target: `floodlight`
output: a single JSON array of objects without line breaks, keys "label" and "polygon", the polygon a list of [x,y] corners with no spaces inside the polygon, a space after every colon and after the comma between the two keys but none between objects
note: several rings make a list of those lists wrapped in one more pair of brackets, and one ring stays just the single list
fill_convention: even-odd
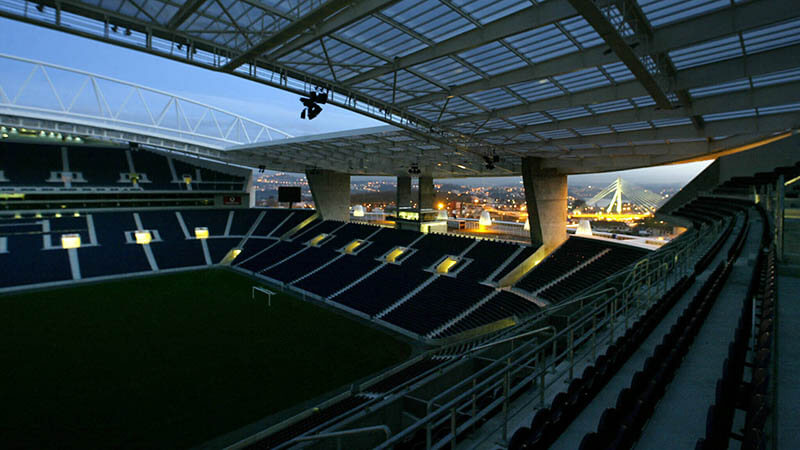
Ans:
[{"label": "floodlight", "polygon": [[79,234],[65,234],[61,236],[62,248],[67,249],[75,248],[79,248],[81,244],[81,239]]},{"label": "floodlight", "polygon": [[321,92],[311,91],[307,97],[301,97],[300,100],[304,107],[304,108],[301,112],[301,119],[305,119],[306,117],[311,120],[318,116],[323,111],[319,104],[327,104],[328,96],[327,92]]},{"label": "floodlight", "polygon": [[145,230],[143,231],[135,231],[134,233],[135,239],[137,244],[143,245],[148,244],[152,241],[152,236],[150,232],[150,231]]},{"label": "floodlight", "polygon": [[194,229],[195,237],[198,239],[207,239],[209,236],[209,232],[207,227],[195,227]]},{"label": "floodlight", "polygon": [[365,215],[365,211],[363,206],[361,205],[355,205],[353,208],[353,217],[364,217]]}]

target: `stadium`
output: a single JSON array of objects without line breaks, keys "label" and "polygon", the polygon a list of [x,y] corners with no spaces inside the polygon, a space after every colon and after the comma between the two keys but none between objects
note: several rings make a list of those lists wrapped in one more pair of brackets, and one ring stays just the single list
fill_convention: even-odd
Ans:
[{"label": "stadium", "polygon": [[[1,448],[420,449],[788,449],[800,447],[797,417],[800,319],[800,136],[800,10],[792,0],[549,0],[545,1],[361,0],[2,0],[0,9],[0,157],[0,429]],[[500,178],[517,179],[523,203],[503,209],[475,196],[452,200],[440,181]],[[658,194],[625,179],[632,170],[675,170],[702,161],[704,166],[672,196]],[[259,178],[264,172],[300,174],[306,184],[279,187],[276,207],[257,204]],[[352,183],[361,178],[391,180],[392,200],[380,207],[353,200]],[[579,206],[568,189],[568,177],[614,173]],[[262,106],[270,112],[237,110],[233,99],[263,93],[292,101]],[[161,88],[170,71],[194,74],[178,81],[196,94]],[[665,234],[618,232],[624,221],[650,224]],[[335,129],[325,122],[337,117],[346,123]]]}]

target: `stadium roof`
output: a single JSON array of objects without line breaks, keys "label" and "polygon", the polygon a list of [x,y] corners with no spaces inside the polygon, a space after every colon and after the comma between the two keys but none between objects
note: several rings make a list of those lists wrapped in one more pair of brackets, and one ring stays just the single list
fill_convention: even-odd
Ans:
[{"label": "stadium roof", "polygon": [[323,139],[321,143],[302,138],[234,152],[277,169],[293,170],[311,166],[364,173],[397,173],[415,162],[426,171],[452,176],[487,175],[482,158],[496,153],[501,159],[492,175],[518,173],[520,156],[538,156],[552,160],[547,164],[566,173],[620,169],[689,159],[753,142],[800,127],[800,9],[792,0],[551,0],[543,2],[528,0],[297,0],[131,0],[119,3],[96,0],[43,0],[33,3],[11,0],[0,4],[0,15],[42,25],[243,77],[301,94],[320,88],[330,91],[331,103],[392,124],[395,128]]}]

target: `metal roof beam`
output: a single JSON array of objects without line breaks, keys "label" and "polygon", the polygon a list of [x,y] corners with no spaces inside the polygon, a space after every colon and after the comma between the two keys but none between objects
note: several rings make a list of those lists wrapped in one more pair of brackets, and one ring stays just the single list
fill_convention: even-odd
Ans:
[{"label": "metal roof beam", "polygon": [[596,4],[591,0],[569,0],[572,5],[597,32],[649,93],[659,107],[665,109],[672,108],[672,104],[668,98],[667,94],[632,48]]},{"label": "metal roof beam", "polygon": [[377,11],[379,11],[395,3],[400,0],[363,0],[355,2],[352,6],[333,17],[321,23],[312,29],[310,33],[303,34],[279,48],[264,56],[269,59],[277,59],[289,54],[321,38],[329,35]]},{"label": "metal roof beam", "polygon": [[612,149],[599,154],[594,150],[572,153],[565,157],[545,159],[542,163],[542,168],[550,168],[566,174],[593,173],[629,169],[659,165],[713,159],[726,154],[734,153],[763,145],[789,136],[797,133],[795,131],[779,135],[745,135],[712,142],[703,141],[671,144],[660,144],[635,147],[624,153],[611,154]]},{"label": "metal roof beam", "polygon": [[[721,11],[717,11],[674,24],[667,25],[654,31],[651,43],[641,43],[640,48],[650,54],[657,54],[726,36],[742,31],[769,25],[798,15],[798,9],[783,0],[761,0],[737,5]],[[404,108],[418,104],[440,101],[449,95],[461,96],[523,82],[543,79],[583,69],[617,62],[617,58],[612,54],[606,54],[606,48],[600,46],[540,62],[531,67],[525,67],[493,75],[489,80],[480,80],[453,87],[449,90],[422,96],[399,103],[397,107]]]},{"label": "metal roof beam", "polygon": [[571,7],[567,0],[555,0],[524,9],[487,24],[480,28],[476,28],[408,55],[398,58],[396,62],[363,73],[345,80],[347,84],[354,85],[386,74],[441,57],[457,53],[536,28],[556,22],[576,15],[575,9]]},{"label": "metal roof beam", "polygon": [[[727,82],[793,68],[800,66],[800,44],[759,53],[751,54],[744,57],[717,62],[682,70],[675,74],[675,86],[677,90],[686,90],[717,85]],[[647,91],[636,81],[612,86],[608,86],[547,99],[527,104],[513,106],[496,110],[490,113],[481,113],[443,122],[442,126],[450,126],[460,123],[481,121],[489,117],[512,117],[524,114],[578,106],[587,106],[627,98],[632,98],[647,95]]]},{"label": "metal roof beam", "polygon": [[354,0],[329,0],[321,6],[293,22],[278,32],[252,47],[246,50],[226,64],[221,70],[230,72],[249,61],[261,55],[265,52],[282,44],[298,36],[316,24],[324,22],[328,17],[353,3]]},{"label": "metal roof beam", "polygon": [[167,23],[167,28],[176,29],[186,21],[206,0],[187,0],[171,18]]},{"label": "metal roof beam", "polygon": [[[480,137],[517,134],[521,131],[528,133],[588,127],[609,126],[629,123],[668,119],[690,118],[684,108],[668,110],[660,109],[656,106],[641,108],[634,108],[540,124],[526,126],[516,130],[512,129],[481,134]],[[772,85],[761,88],[727,93],[696,99],[694,104],[692,114],[702,115],[738,111],[757,108],[782,105],[792,102],[796,92],[800,92],[800,81],[781,85]],[[715,136],[715,134],[703,134],[706,135]]]},{"label": "metal roof beam", "polygon": [[554,138],[544,143],[521,144],[517,145],[511,144],[506,145],[521,151],[528,148],[542,148],[547,149],[551,146],[563,147],[587,145],[607,146],[612,145],[634,145],[638,142],[679,140],[717,137],[753,133],[759,133],[779,131],[800,126],[800,113],[794,112],[754,117],[749,117],[706,122],[706,126],[702,129],[698,129],[691,125],[685,125],[603,134],[566,138]]}]

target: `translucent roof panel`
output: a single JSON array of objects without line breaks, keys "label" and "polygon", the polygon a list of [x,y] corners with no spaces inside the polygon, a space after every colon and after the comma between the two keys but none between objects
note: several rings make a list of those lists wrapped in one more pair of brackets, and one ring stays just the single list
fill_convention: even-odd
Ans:
[{"label": "translucent roof panel", "polygon": [[383,14],[390,16],[393,20],[435,42],[444,40],[474,28],[474,25],[455,11],[441,3],[422,0],[402,0],[384,10]]},{"label": "translucent roof panel", "polygon": [[566,89],[571,92],[577,92],[611,84],[608,78],[597,68],[591,68],[553,77],[555,81]]},{"label": "translucent roof panel", "polygon": [[757,76],[752,78],[753,87],[759,87],[791,82],[800,81],[800,68],[798,68]]},{"label": "translucent roof panel", "polygon": [[453,85],[476,80],[482,77],[463,64],[449,57],[443,57],[415,66],[414,70],[432,78],[440,81],[445,85]]},{"label": "translucent roof panel", "polygon": [[535,102],[540,100],[563,95],[564,91],[559,87],[554,84],[550,79],[542,79],[535,81],[511,85],[509,88],[516,93],[530,102]]},{"label": "translucent roof panel", "polygon": [[614,132],[611,128],[607,126],[601,126],[597,127],[577,128],[573,130],[581,136],[587,136],[604,134],[608,134]]},{"label": "translucent roof panel", "polygon": [[553,122],[553,120],[549,117],[540,112],[531,113],[515,116],[508,118],[513,122],[524,125],[534,125]]},{"label": "translucent roof panel", "polygon": [[457,55],[478,69],[487,74],[491,75],[526,66],[527,63],[504,45],[498,42],[494,42],[477,48],[469,50]]},{"label": "translucent roof panel", "polygon": [[738,91],[748,89],[750,88],[750,80],[737,80],[730,82],[716,85],[693,89],[690,89],[689,92],[692,97],[698,98],[725,93]]},{"label": "translucent roof panel", "polygon": [[423,42],[408,34],[375,17],[370,16],[347,27],[336,34],[359,44],[367,45],[372,49],[382,54],[401,56],[420,50],[426,46]]},{"label": "translucent roof panel", "polygon": [[605,72],[611,79],[616,84],[633,80],[635,79],[635,77],[625,64],[621,62],[609,64],[602,66],[602,67]]},{"label": "translucent roof panel", "polygon": [[731,36],[725,38],[714,40],[678,50],[671,51],[669,55],[675,67],[679,70],[711,63],[712,62],[724,60],[743,56],[740,40],[737,36]]},{"label": "translucent roof panel", "polygon": [[800,111],[800,103],[792,103],[790,104],[781,105],[775,106],[758,108],[759,115],[767,115],[794,112]]},{"label": "translucent roof panel", "polygon": [[592,112],[596,114],[600,114],[610,112],[632,109],[633,105],[630,100],[626,99],[621,99],[623,100],[618,100],[590,105],[588,107]]},{"label": "translucent roof panel", "polygon": [[794,44],[800,43],[800,19],[794,19],[772,26],[742,33],[742,40],[744,41],[745,49],[748,53],[753,53],[772,49]]},{"label": "translucent roof panel", "polygon": [[532,1],[526,0],[455,0],[451,2],[482,24],[486,24],[531,6]]},{"label": "translucent roof panel", "polygon": [[756,115],[756,109],[747,109],[745,110],[734,111],[728,112],[711,114],[703,115],[703,120],[709,122],[734,119],[738,118],[751,117]]},{"label": "translucent roof panel", "polygon": [[512,36],[506,39],[509,44],[533,62],[540,62],[578,51],[578,47],[573,44],[555,25],[549,25],[536,28],[529,31]]},{"label": "translucent roof panel", "polygon": [[578,16],[559,22],[560,27],[568,33],[571,38],[578,42],[578,43],[583,49],[588,48],[603,44],[603,40],[601,37],[585,19],[579,16]]},{"label": "translucent roof panel", "polygon": [[582,106],[578,107],[569,108],[554,110],[548,110],[547,113],[553,117],[558,120],[564,120],[581,117],[590,116],[592,113]]},{"label": "translucent roof panel", "polygon": [[657,27],[707,13],[730,5],[730,0],[638,0],[638,3],[651,25]]},{"label": "translucent roof panel", "polygon": [[498,88],[474,94],[470,94],[468,98],[476,103],[477,103],[490,109],[497,109],[514,105],[523,104],[520,100],[507,92],[506,90]]}]

